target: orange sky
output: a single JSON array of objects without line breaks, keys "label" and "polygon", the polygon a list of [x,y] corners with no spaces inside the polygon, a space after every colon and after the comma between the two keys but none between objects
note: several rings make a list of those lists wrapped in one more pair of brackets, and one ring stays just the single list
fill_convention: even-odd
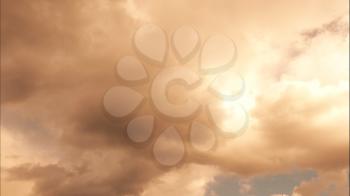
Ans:
[{"label": "orange sky", "polygon": [[[1,0],[1,196],[61,196],[92,195],[115,196],[138,195],[142,196],[179,195],[190,195],[225,196],[237,191],[243,196],[253,195],[260,196],[268,195],[311,196],[326,193],[332,196],[348,196],[349,155],[349,3],[344,0],[297,0],[293,1],[279,0],[221,0],[217,1],[201,0],[190,0],[167,1],[155,0],[139,1],[133,0],[57,1]],[[216,33],[222,33],[232,38],[236,43],[239,53],[234,69],[242,73],[247,83],[248,92],[240,102],[247,107],[251,122],[246,133],[233,140],[220,140],[215,151],[186,157],[186,162],[177,167],[165,169],[156,166],[150,154],[150,147],[138,148],[127,143],[121,132],[122,126],[106,119],[101,108],[101,98],[106,90],[117,83],[113,72],[115,64],[120,57],[134,53],[131,42],[134,31],[143,23],[154,23],[163,28],[169,35],[181,25],[193,25],[203,39]],[[298,181],[289,191],[283,192],[273,183],[262,189],[254,180],[262,178],[266,183],[271,176],[301,176],[297,171],[311,171],[315,173],[314,177]],[[228,191],[230,180],[217,180],[224,176],[234,176],[238,177],[237,190]]]}]

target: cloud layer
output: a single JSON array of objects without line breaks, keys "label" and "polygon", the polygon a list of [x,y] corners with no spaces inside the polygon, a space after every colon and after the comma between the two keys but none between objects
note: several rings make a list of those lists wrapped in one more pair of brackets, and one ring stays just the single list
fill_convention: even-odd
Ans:
[{"label": "cloud layer", "polygon": [[[216,176],[231,174],[246,178],[268,175],[276,175],[297,170],[314,170],[319,175],[311,180],[302,182],[294,188],[293,195],[311,196],[326,192],[332,195],[346,195],[348,191],[349,135],[349,94],[348,1],[306,1],[278,2],[271,0],[262,2],[258,1],[166,1],[153,0],[147,1],[70,1],[66,0],[56,1],[3,0],[1,6],[1,195],[15,196],[116,195],[217,195],[210,187]],[[101,99],[106,89],[118,83],[111,70],[121,56],[132,53],[131,37],[135,29],[144,22],[153,22],[163,27],[169,34],[182,24],[193,24],[204,38],[218,32],[226,34],[234,39],[239,49],[236,69],[243,73],[247,81],[249,91],[242,102],[249,110],[251,121],[247,133],[237,139],[228,141],[220,138],[216,151],[201,154],[190,151],[185,164],[172,169],[164,169],[154,164],[149,147],[130,146],[122,132],[125,124],[107,119],[101,106]],[[241,195],[249,195],[254,189],[249,182],[242,180]]]}]

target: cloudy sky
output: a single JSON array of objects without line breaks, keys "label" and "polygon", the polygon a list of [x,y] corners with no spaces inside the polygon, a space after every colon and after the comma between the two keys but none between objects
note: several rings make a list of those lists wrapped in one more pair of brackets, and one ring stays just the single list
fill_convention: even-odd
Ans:
[{"label": "cloudy sky", "polygon": [[[347,0],[217,0],[166,1],[158,0],[97,0],[93,1],[47,0],[1,0],[1,195],[6,196],[159,196],[163,195],[244,196],[348,196],[349,186],[349,4]],[[132,145],[126,140],[122,123],[107,119],[100,102],[107,88],[118,84],[113,71],[117,61],[123,56],[133,54],[132,39],[134,31],[141,25],[147,23],[157,24],[169,35],[181,25],[193,25],[199,33],[202,41],[212,34],[223,33],[234,40],[239,52],[234,68],[244,76],[248,91],[241,103],[246,105],[250,120],[246,133],[232,140],[218,139],[215,150],[203,153],[189,153],[181,164],[170,168],[159,167],[152,158],[151,145],[141,147]]]}]

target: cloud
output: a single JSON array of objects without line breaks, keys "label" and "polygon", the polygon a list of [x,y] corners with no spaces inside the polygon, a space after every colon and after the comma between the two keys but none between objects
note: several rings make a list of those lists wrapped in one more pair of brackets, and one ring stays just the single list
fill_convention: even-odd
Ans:
[{"label": "cloud", "polygon": [[[194,160],[208,164],[215,164],[234,172],[244,175],[251,175],[269,172],[279,172],[293,169],[294,168],[311,168],[317,170],[334,170],[347,168],[349,159],[348,155],[349,151],[348,144],[348,87],[345,85],[333,86],[321,86],[316,82],[306,82],[282,81],[280,84],[271,86],[270,90],[266,90],[262,96],[257,98],[256,106],[253,112],[255,122],[247,133],[233,141],[219,147],[216,152],[205,155],[206,158]],[[229,153],[236,156],[227,156]]]},{"label": "cloud", "polygon": [[33,195],[52,196],[85,195],[114,195],[117,193],[121,195],[128,195],[126,194],[138,195],[142,193],[144,188],[143,185],[156,177],[161,172],[150,162],[141,158],[132,158],[115,151],[95,153],[91,152],[83,155],[79,158],[68,160],[67,158],[68,163],[59,162],[59,163],[45,165],[35,164],[24,164],[7,169],[7,180],[12,181],[20,180],[21,181],[25,180],[34,182],[32,193]]},{"label": "cloud", "polygon": [[242,180],[242,182],[241,180],[239,184],[240,188],[239,191],[241,195],[245,195],[252,191],[252,186],[249,182],[249,181]]},{"label": "cloud", "polygon": [[215,167],[198,165],[194,164],[190,164],[183,167],[166,173],[152,180],[141,195],[144,196],[162,195],[165,194],[170,196],[185,195],[205,195],[206,189],[207,184],[213,181],[213,177],[219,173],[219,170]]},{"label": "cloud", "polygon": [[[178,1],[166,2],[155,0],[142,2],[130,1],[40,1],[13,0],[1,2],[1,123],[2,135],[8,139],[1,140],[2,160],[2,178],[8,183],[31,182],[22,186],[33,195],[51,196],[78,195],[161,195],[163,191],[186,195],[204,195],[207,184],[219,173],[230,172],[244,176],[281,173],[296,168],[317,170],[320,176],[295,188],[295,194],[314,194],[314,187],[321,186],[327,191],[341,195],[345,189],[343,173],[348,167],[349,160],[348,115],[348,22],[343,17],[347,1],[337,1],[330,3],[326,1],[313,2],[297,1],[286,3],[248,1]],[[185,160],[193,163],[171,170],[164,170],[155,166],[147,148],[135,148],[127,143],[122,133],[125,123],[108,120],[101,107],[101,98],[107,88],[119,83],[114,78],[112,71],[118,57],[133,52],[130,40],[136,27],[144,21],[155,22],[171,33],[178,26],[189,23],[195,25],[203,38],[216,32],[222,32],[234,38],[239,48],[238,70],[242,70],[252,88],[251,126],[245,135],[232,141],[226,141],[219,137],[220,145],[215,153],[192,154]],[[327,176],[336,181],[335,188],[328,188]],[[242,192],[250,191],[249,183],[242,183]],[[15,190],[11,189],[6,195],[14,194]]]},{"label": "cloud", "polygon": [[318,177],[316,177],[308,181],[306,181],[302,182],[299,186],[295,187],[293,192],[293,196],[306,195],[315,196],[323,194],[334,195],[344,196],[348,195],[349,189],[348,175],[348,171],[346,170],[340,170],[336,171],[326,172],[321,172]]}]

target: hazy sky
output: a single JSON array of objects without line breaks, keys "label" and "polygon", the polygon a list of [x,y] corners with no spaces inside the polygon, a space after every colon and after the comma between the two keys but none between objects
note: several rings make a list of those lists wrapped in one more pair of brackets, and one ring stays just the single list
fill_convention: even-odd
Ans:
[{"label": "hazy sky", "polygon": [[[241,196],[317,196],[321,195],[346,196],[349,190],[349,24],[349,5],[347,0],[217,0],[166,1],[158,0],[99,0],[91,1],[75,0],[1,0],[1,196],[124,196],[129,195],[152,196],[170,195]],[[170,35],[180,25],[193,25],[203,39],[218,32],[234,39],[239,52],[235,67],[245,77],[249,91],[242,101],[247,107],[251,123],[245,134],[233,140],[220,140],[215,150],[196,156],[188,156],[183,164],[169,169],[158,167],[150,154],[150,147],[139,148],[131,145],[123,137],[121,125],[106,118],[100,104],[105,90],[118,83],[113,72],[115,64],[121,56],[133,54],[132,41],[133,32],[143,23],[155,23]]]}]

